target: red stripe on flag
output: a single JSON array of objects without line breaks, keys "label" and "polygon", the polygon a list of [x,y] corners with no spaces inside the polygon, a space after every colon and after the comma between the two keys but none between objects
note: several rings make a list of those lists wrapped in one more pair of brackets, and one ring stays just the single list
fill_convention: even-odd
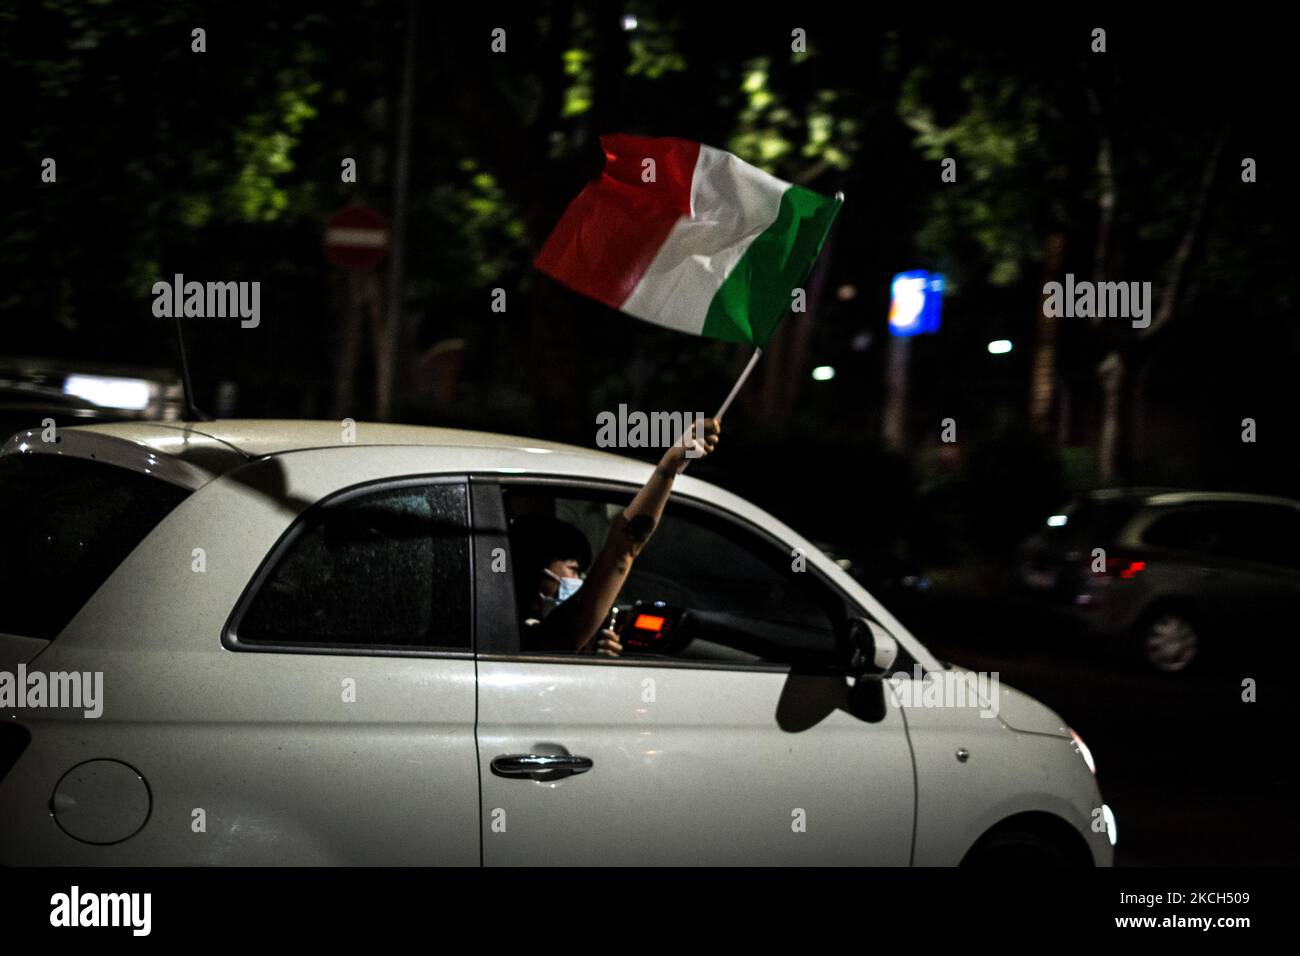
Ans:
[{"label": "red stripe on flag", "polygon": [[[690,214],[691,187],[700,144],[671,137],[651,138],[614,134],[600,137],[606,157],[605,170],[572,201],[546,241],[534,263],[537,268],[576,291],[617,309],[627,300],[679,219]],[[654,159],[655,182],[643,182],[644,160]]]}]

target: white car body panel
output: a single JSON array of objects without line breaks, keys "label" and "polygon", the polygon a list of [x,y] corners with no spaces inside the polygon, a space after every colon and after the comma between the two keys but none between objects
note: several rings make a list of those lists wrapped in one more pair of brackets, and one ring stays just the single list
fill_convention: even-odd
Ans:
[{"label": "white car body panel", "polygon": [[[802,863],[955,864],[990,825],[1021,812],[1056,814],[1087,838],[1097,864],[1111,862],[1110,843],[1087,826],[1099,799],[1094,781],[1067,739],[1014,730],[971,709],[894,707],[873,725],[831,705],[814,715],[790,710],[794,677],[772,670],[619,662],[494,659],[460,655],[394,656],[236,651],[222,645],[221,633],[251,578],[299,514],[322,498],[363,483],[418,475],[563,477],[640,486],[652,472],[649,464],[551,443],[460,431],[360,424],[350,444],[337,423],[236,422],[183,425],[120,424],[77,430],[120,439],[120,446],[89,438],[104,459],[129,468],[188,445],[201,445],[213,464],[209,481],[189,466],[173,472],[197,489],[149,534],[32,664],[43,670],[104,671],[105,715],[90,726],[79,713],[22,712],[33,741],[0,787],[1,864],[461,864],[614,863]],[[154,801],[149,821],[137,835],[109,847],[80,843],[61,832],[48,808],[53,788],[68,768],[91,758],[120,759],[145,776]],[[928,671],[942,666],[883,606],[808,541],[750,503],[686,474],[676,481],[674,495],[707,502],[803,551],[809,564],[883,626]],[[550,783],[495,777],[488,765],[499,754],[528,752],[538,743],[558,744],[595,760],[593,771]],[[1008,704],[1038,730],[1046,707]],[[832,703],[848,688],[845,679],[811,696]],[[206,572],[191,569],[194,548],[205,549]],[[355,680],[356,702],[343,703],[340,685]],[[193,832],[196,809],[206,815],[206,833]],[[793,826],[796,810],[805,810],[806,832]],[[963,745],[974,755],[964,764],[952,756]],[[232,469],[233,456],[257,459]]]},{"label": "white car body panel", "polygon": [[[486,865],[603,864],[624,865],[865,864],[901,866],[910,862],[914,797],[911,758],[900,710],[886,706],[882,722],[868,725],[846,712],[848,678],[793,678],[784,673],[693,668],[482,660],[480,664],[480,763],[483,768],[484,860]],[[501,778],[486,771],[495,756],[535,752],[546,742],[595,761],[591,771],[554,782]]]},{"label": "white car body panel", "polygon": [[[1013,731],[996,718],[981,717],[979,708],[931,708],[908,706],[906,711],[918,779],[917,828],[914,866],[955,866],[979,837],[999,822],[1022,813],[1048,813],[1067,822],[1086,839],[1095,864],[1107,866],[1113,861],[1113,849],[1105,832],[1092,830],[1093,819],[1100,819],[1102,803],[1095,779],[1068,737]],[[970,753],[964,763],[955,757],[959,749]]]}]

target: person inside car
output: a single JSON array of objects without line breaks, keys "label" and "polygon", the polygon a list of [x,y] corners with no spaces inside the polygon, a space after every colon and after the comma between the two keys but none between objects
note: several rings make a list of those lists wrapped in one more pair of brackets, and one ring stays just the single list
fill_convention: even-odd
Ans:
[{"label": "person inside car", "polygon": [[[648,480],[612,524],[602,547],[592,560],[586,537],[574,526],[547,516],[525,516],[516,520],[510,529],[518,574],[517,585],[523,619],[523,648],[530,651],[574,652],[618,656],[623,650],[617,634],[606,626],[613,606],[634,562],[659,523],[676,477],[692,458],[702,457],[717,449],[721,424],[716,418],[701,421],[698,436],[693,425],[682,441],[668,448]],[[692,447],[697,451],[688,458],[687,451]]]}]

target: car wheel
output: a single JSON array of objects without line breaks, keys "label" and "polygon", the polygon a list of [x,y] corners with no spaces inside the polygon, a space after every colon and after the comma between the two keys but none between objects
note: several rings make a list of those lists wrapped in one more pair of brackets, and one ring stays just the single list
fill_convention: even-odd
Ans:
[{"label": "car wheel", "polygon": [[1177,673],[1189,669],[1198,656],[1200,637],[1194,622],[1185,614],[1172,610],[1162,610],[1148,616],[1139,630],[1143,655],[1150,666],[1163,673]]},{"label": "car wheel", "polygon": [[1033,869],[1065,867],[1071,865],[1071,860],[1060,846],[1042,835],[1029,830],[1010,829],[991,834],[982,839],[967,855],[961,865],[976,868],[1016,868]]}]

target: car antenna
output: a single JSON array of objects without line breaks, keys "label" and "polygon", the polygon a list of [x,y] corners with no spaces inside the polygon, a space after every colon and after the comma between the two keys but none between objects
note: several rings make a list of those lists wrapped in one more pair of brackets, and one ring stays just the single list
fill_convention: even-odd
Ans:
[{"label": "car antenna", "polygon": [[183,405],[184,421],[213,421],[212,417],[199,409],[195,404],[193,398],[193,389],[183,335],[181,317],[178,312],[174,317],[177,345],[179,354],[183,393]]}]

